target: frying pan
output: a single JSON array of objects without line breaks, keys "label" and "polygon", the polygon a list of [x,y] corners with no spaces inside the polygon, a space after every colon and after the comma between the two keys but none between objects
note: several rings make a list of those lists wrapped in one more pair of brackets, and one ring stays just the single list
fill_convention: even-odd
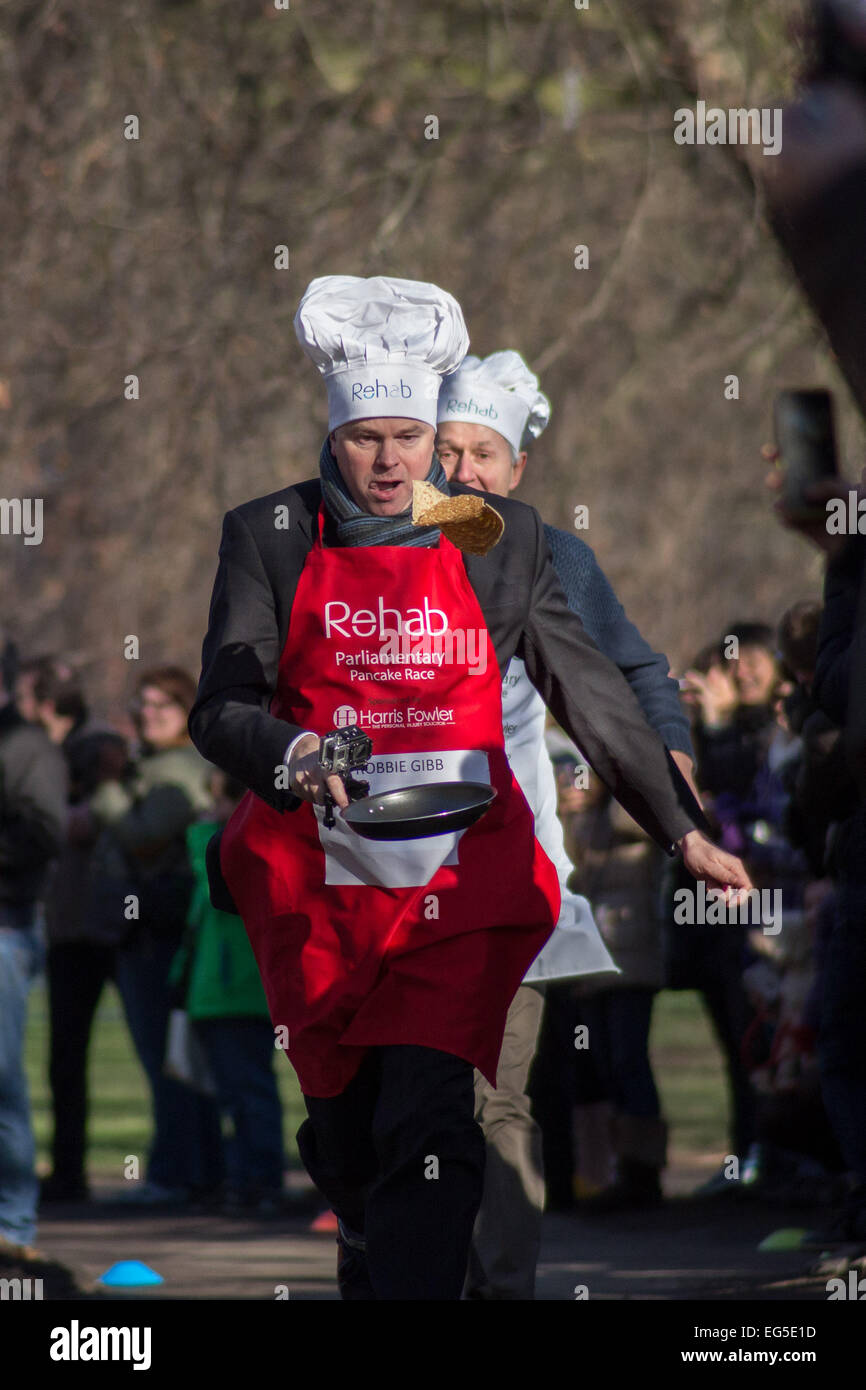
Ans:
[{"label": "frying pan", "polygon": [[355,832],[367,839],[389,841],[425,838],[465,828],[476,822],[489,808],[497,794],[491,785],[472,782],[444,782],[410,786],[376,795],[370,795],[353,802],[341,812],[343,818]]}]

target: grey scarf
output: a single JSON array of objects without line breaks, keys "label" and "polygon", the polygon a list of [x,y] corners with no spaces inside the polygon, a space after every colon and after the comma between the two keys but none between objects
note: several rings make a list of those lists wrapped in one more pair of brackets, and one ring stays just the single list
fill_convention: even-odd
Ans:
[{"label": "grey scarf", "polygon": [[[342,477],[326,435],[320,455],[320,471],[325,507],[335,524],[340,544],[347,546],[400,545],[431,547],[438,543],[440,532],[437,527],[420,527],[412,525],[411,510],[391,517],[376,516],[364,511],[351,496]],[[448,495],[447,477],[435,453],[426,480]]]}]

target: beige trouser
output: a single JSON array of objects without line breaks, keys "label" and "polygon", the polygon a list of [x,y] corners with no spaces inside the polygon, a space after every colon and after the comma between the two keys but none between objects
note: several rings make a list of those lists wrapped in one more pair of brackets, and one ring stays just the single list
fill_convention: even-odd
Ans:
[{"label": "beige trouser", "polygon": [[526,1087],[530,1066],[535,1052],[544,1003],[543,995],[536,987],[520,986],[509,1009],[494,1089],[479,1072],[475,1072],[476,1119],[483,1129],[486,1142],[486,1165],[482,1203],[475,1222],[464,1295],[471,1298],[533,1300],[536,1266],[539,1252],[545,1187],[543,1173],[541,1131],[531,1116]]}]

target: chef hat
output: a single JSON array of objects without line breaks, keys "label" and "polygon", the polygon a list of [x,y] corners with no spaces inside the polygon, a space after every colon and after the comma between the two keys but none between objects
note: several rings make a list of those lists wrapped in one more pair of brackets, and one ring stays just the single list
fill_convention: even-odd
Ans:
[{"label": "chef hat", "polygon": [[366,278],[336,275],[313,279],[304,294],[294,320],[295,331],[304,350],[324,376],[328,396],[329,430],[354,419],[391,416],[417,419],[435,426],[441,376],[454,371],[465,355],[469,340],[460,306],[451,295],[432,284],[388,277]]},{"label": "chef hat", "polygon": [[550,418],[550,401],[538,390],[538,379],[516,351],[499,351],[483,359],[473,356],[465,357],[459,368],[443,381],[439,397],[438,422],[451,421],[486,424],[502,435],[517,452],[526,431],[535,439],[542,433]]}]

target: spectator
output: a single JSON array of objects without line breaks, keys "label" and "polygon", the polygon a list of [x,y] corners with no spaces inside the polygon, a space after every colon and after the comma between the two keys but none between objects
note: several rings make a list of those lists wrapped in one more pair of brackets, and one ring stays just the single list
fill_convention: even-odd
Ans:
[{"label": "spectator", "polygon": [[[684,697],[694,716],[693,738],[698,752],[698,779],[707,812],[720,831],[722,810],[729,819],[754,780],[770,736],[774,710],[765,703],[772,692],[767,665],[761,658],[771,650],[771,630],[758,624],[736,624],[726,636],[738,636],[741,657],[747,648],[744,683],[746,697],[759,702],[743,707],[737,669],[724,656],[724,640],[705,648],[685,675]],[[665,987],[700,991],[725,1061],[731,1105],[729,1152],[745,1161],[755,1141],[755,1097],[741,1047],[753,1014],[741,977],[748,960],[746,926],[730,923],[722,927],[706,923],[676,924],[673,913],[674,893],[683,888],[695,891],[695,882],[682,865],[674,865],[664,875],[663,947]],[[732,1191],[723,1166],[699,1191],[705,1195]],[[761,649],[752,661],[750,649]],[[777,675],[773,664],[773,685]]]},{"label": "spectator", "polygon": [[42,967],[44,950],[36,907],[45,886],[48,868],[62,844],[67,786],[65,760],[42,731],[29,725],[14,704],[14,650],[7,642],[0,667],[0,1245],[31,1248],[35,1240],[38,1185],[35,1173],[35,1151],[23,1054],[29,983]]},{"label": "spectator", "polygon": [[65,841],[46,896],[45,912],[48,943],[47,966],[50,1019],[49,1070],[54,1122],[52,1174],[42,1182],[41,1201],[79,1201],[89,1197],[85,1172],[87,1109],[87,1055],[94,1017],[104,986],[114,973],[113,949],[100,938],[85,903],[95,829],[85,803],[104,780],[123,777],[129,759],[126,739],[110,727],[90,717],[81,686],[70,665],[50,656],[28,664],[29,705],[33,720],[41,726],[66,758],[69,777],[69,808]]},{"label": "spectator", "polygon": [[[835,916],[824,962],[824,991],[819,1040],[819,1055],[824,1102],[854,1182],[832,1236],[866,1247],[866,1049],[863,1042],[861,1019],[866,989],[866,949],[863,926],[866,915],[866,798],[862,797],[853,812],[840,826],[832,850],[832,869],[838,885]],[[844,729],[845,753],[852,768],[862,767],[862,710],[866,697],[866,682],[861,653],[864,615],[864,537],[852,536],[845,547],[828,561],[825,591],[825,604],[813,690],[819,707]]]},{"label": "spectator", "polygon": [[[759,960],[746,971],[744,982],[756,1011],[743,1048],[757,1098],[756,1138],[759,1144],[751,1179],[760,1185],[762,1195],[781,1200],[819,1200],[831,1193],[841,1160],[821,1102],[815,1047],[816,1035],[809,1021],[809,998],[815,980],[817,936],[821,930],[821,905],[827,886],[812,882],[815,872],[792,830],[792,794],[802,774],[806,747],[801,732],[811,712],[810,688],[815,666],[820,604],[812,602],[795,605],[782,616],[778,637],[786,680],[778,687],[775,724],[766,755],[729,831],[737,835],[756,885],[781,895],[781,930],[774,934],[752,933],[752,943]],[[808,811],[802,823],[811,830],[812,816]]]},{"label": "spectator", "polygon": [[764,624],[750,622],[731,625],[719,645],[717,660],[704,675],[693,668],[686,675],[686,690],[697,696],[699,713],[693,733],[698,761],[697,781],[702,791],[714,797],[742,795],[749,789],[766,751],[774,719],[773,701],[779,678],[774,652],[775,645],[772,629]]},{"label": "spectator", "polygon": [[[186,671],[168,665],[141,674],[132,713],[141,734],[142,754],[134,781],[126,783],[114,778],[103,781],[89,800],[90,811],[103,829],[94,852],[92,879],[99,905],[99,928],[117,939],[117,981],[133,1041],[151,1086],[155,1130],[145,1183],[128,1194],[128,1200],[143,1204],[177,1202],[218,1191],[222,1178],[222,1152],[218,1113],[213,1101],[162,1074],[171,997],[169,970],[183,934],[192,888],[185,835],[196,815],[209,807],[208,777],[213,769],[190,742],[185,720],[195,695],[195,683]],[[126,920],[124,904],[130,893],[138,898],[138,920]]]},{"label": "spectator", "polygon": [[199,1035],[216,1084],[218,1105],[233,1125],[233,1134],[226,1144],[226,1210],[267,1216],[279,1212],[283,1173],[282,1116],[274,1069],[275,1037],[259,972],[241,917],[215,909],[210,902],[205,852],[211,836],[226,823],[247,789],[222,772],[214,772],[209,782],[215,805],[211,814],[189,826],[185,836],[195,880],[186,937],[173,965],[171,978],[183,991],[183,1004]]},{"label": "spectator", "polygon": [[43,656],[20,661],[15,668],[14,701],[19,714],[29,723],[38,723],[34,686],[37,677],[46,667],[46,662],[51,662],[54,658]]},{"label": "spectator", "polygon": [[[588,1030],[588,1049],[572,1052],[578,1065],[590,1064],[596,1079],[595,1099],[610,1102],[611,1147],[615,1160],[613,1184],[581,1203],[581,1210],[614,1210],[652,1206],[662,1199],[660,1176],[666,1161],[667,1134],[649,1055],[649,1038],[653,1000],[662,983],[662,960],[658,897],[661,856],[628,814],[620,811],[599,779],[590,776],[586,790],[567,789],[571,810],[565,814],[561,802],[567,850],[577,869],[571,879],[575,889],[589,897],[603,937],[621,973],[589,976],[571,986],[578,1001],[578,1019]],[[574,797],[582,798],[582,805],[574,806]]]},{"label": "spectator", "polygon": [[[866,726],[866,537],[829,535],[823,518],[811,525],[794,518],[781,501],[776,505],[780,518],[818,545],[827,555],[823,614],[812,693],[817,707],[843,731],[845,755],[859,790],[853,810],[849,800],[832,846],[831,865],[837,885],[837,909],[825,957],[819,1052],[824,1101],[854,1183],[835,1229],[820,1236],[821,1243],[852,1242],[866,1249],[866,1048],[861,1021],[866,986]],[[864,338],[866,275],[861,250],[866,232],[866,102],[861,75],[866,67],[866,24],[860,8],[825,3],[816,32],[815,61],[803,95],[785,110],[785,146],[767,183],[768,206],[774,227],[827,334],[862,412],[866,412],[866,345]],[[836,478],[807,490],[805,500],[820,505],[850,489],[844,478]],[[861,485],[859,506],[866,491]]]},{"label": "spectator", "polygon": [[857,803],[857,788],[841,737],[841,727],[816,704],[813,690],[822,608],[817,602],[795,604],[783,617],[779,630],[780,653],[795,684],[795,691],[786,703],[787,716],[792,728],[802,735],[802,754],[792,786],[786,817],[786,830],[791,842],[803,849],[816,878],[826,875],[829,846],[835,825],[854,813]]}]

